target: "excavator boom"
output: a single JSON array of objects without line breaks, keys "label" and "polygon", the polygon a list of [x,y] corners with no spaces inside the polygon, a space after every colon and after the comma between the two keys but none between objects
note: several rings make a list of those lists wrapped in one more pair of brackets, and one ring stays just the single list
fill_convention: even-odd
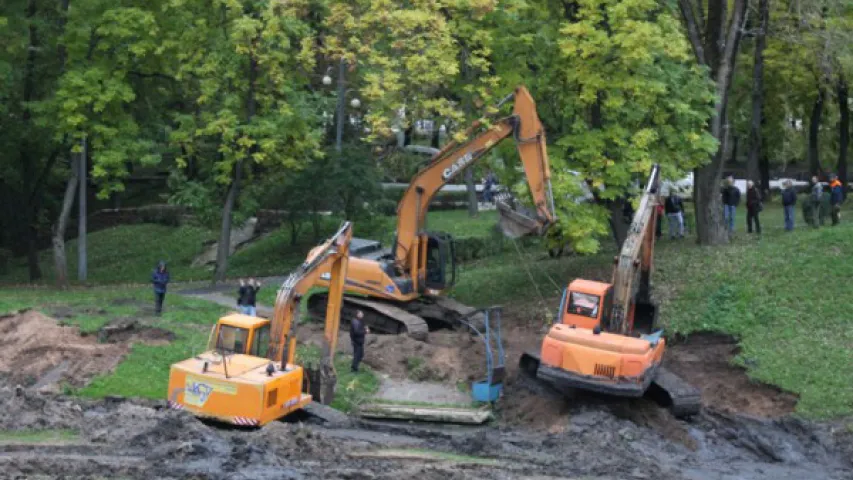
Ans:
[{"label": "excavator boom", "polygon": [[[514,93],[503,100],[501,104],[514,97],[514,106],[512,115],[495,122],[485,131],[461,144],[454,141],[449,143],[436,154],[427,166],[412,179],[397,208],[397,236],[393,250],[394,257],[398,265],[407,265],[417,235],[423,228],[428,207],[434,195],[444,186],[481,158],[496,145],[510,136],[514,136],[535,207],[535,218],[530,219],[540,234],[556,220],[550,177],[550,167],[547,153],[545,132],[536,110],[535,102],[526,88],[520,85]],[[484,124],[476,121],[466,132],[467,137]]]}]

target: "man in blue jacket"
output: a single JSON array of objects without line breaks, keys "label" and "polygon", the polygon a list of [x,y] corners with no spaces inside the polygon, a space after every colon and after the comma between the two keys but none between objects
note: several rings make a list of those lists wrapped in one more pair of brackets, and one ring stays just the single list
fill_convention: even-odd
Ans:
[{"label": "man in blue jacket", "polygon": [[170,277],[166,267],[165,261],[160,261],[152,274],[151,281],[152,282],[155,295],[155,313],[157,316],[161,315],[163,303]]}]

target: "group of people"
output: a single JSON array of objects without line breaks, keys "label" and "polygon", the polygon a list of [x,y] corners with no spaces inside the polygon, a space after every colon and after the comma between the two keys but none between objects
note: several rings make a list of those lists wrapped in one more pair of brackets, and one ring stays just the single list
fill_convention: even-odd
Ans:
[{"label": "group of people", "polygon": [[[721,191],[724,221],[729,235],[733,235],[735,227],[736,210],[740,203],[741,195],[739,188],[735,186],[733,176],[728,176]],[[763,210],[763,197],[760,189],[751,179],[747,183],[746,196],[747,218],[747,229],[748,233],[755,233],[761,236],[761,229],[760,214]]]}]

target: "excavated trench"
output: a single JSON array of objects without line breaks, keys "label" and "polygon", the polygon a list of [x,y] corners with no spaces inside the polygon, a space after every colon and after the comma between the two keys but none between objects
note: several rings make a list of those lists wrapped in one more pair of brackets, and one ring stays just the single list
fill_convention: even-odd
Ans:
[{"label": "excavated trench", "polygon": [[[507,322],[505,332],[509,375],[504,395],[497,404],[497,420],[488,426],[470,427],[350,420],[327,425],[305,416],[254,430],[226,429],[204,424],[188,414],[164,408],[164,402],[114,399],[88,400],[35,388],[39,382],[16,388],[20,378],[5,377],[0,386],[0,478],[243,478],[452,479],[594,478],[629,479],[853,479],[853,422],[813,423],[790,416],[797,398],[771,387],[750,382],[746,375],[728,362],[737,347],[727,338],[703,333],[675,343],[668,354],[668,366],[704,389],[705,410],[690,422],[677,421],[658,406],[644,399],[628,401],[581,395],[570,398],[518,376],[513,363],[519,354],[542,337],[536,329]],[[405,368],[412,356],[426,359],[437,380],[452,385],[481,375],[482,350],[470,335],[440,331],[425,342],[376,335],[368,342],[366,362],[390,378],[403,378],[412,373]],[[78,362],[68,371],[85,372],[79,381],[113,367],[127,347],[123,341],[136,335],[137,341],[169,341],[152,333],[138,333],[138,327],[117,321],[102,343],[63,327],[52,331],[50,341],[73,353],[48,360],[32,375],[38,379],[63,362]],[[30,321],[0,319],[0,347],[34,359],[24,339],[32,336],[28,321],[43,332],[50,326],[42,315],[29,314]],[[58,440],[22,441],[8,431],[73,431],[75,435]],[[8,371],[16,364],[11,356],[0,356],[0,371]],[[301,337],[310,342],[317,333],[306,328]]]}]

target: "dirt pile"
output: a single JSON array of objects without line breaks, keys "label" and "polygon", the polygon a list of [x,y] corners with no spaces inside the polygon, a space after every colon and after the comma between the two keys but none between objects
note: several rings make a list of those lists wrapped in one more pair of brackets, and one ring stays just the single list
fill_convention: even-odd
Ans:
[{"label": "dirt pile", "polygon": [[772,386],[749,379],[745,370],[732,364],[732,360],[739,351],[736,340],[727,335],[712,333],[695,333],[686,338],[678,339],[669,346],[665,354],[665,366],[701,390],[703,406],[726,412],[734,412],[757,416],[774,418],[793,413],[798,400],[796,395]]},{"label": "dirt pile", "polygon": [[82,337],[76,327],[61,326],[53,319],[33,310],[29,310],[19,313],[0,317],[0,379],[5,379],[5,383],[38,388],[58,385],[64,382],[74,386],[81,386],[94,376],[112,370],[128,351],[127,346],[118,344],[99,344],[95,337]]}]

